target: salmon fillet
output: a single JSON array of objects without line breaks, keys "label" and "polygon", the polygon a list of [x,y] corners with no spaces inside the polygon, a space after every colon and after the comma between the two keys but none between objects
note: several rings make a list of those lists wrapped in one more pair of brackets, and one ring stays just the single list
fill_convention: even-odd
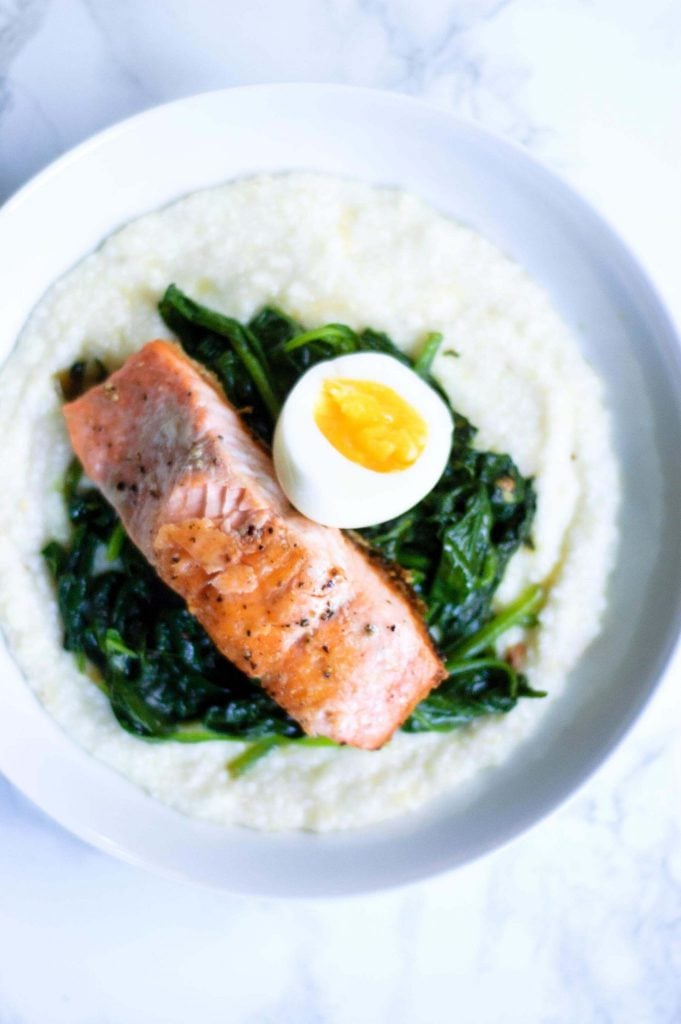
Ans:
[{"label": "salmon fillet", "polygon": [[277,483],[270,455],[251,435],[213,377],[173,343],[152,340],[103,383],[63,408],[72,445],[86,472],[117,511],[128,534],[166,583],[182,597],[224,655],[261,685],[309,734],[373,750],[385,743],[423,697],[447,675],[417,609],[398,583],[338,529],[318,525],[299,514],[290,504]]}]

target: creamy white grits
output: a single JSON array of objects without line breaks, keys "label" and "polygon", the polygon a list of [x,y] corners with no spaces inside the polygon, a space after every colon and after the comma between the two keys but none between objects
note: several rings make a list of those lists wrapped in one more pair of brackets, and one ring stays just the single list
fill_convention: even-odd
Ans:
[{"label": "creamy white grits", "polygon": [[[508,757],[559,694],[573,665],[598,631],[615,544],[618,482],[601,385],[541,289],[517,266],[476,233],[441,216],[409,194],[328,177],[297,173],[239,181],[195,194],[124,227],[54,285],[33,314],[2,374],[0,478],[13,484],[0,497],[0,621],[16,659],[42,704],[75,741],[158,799],[187,814],[220,823],[240,823],[263,829],[302,828],[321,830],[355,827],[406,812]],[[384,330],[407,351],[436,329],[459,358],[440,354],[434,368],[453,405],[479,428],[478,446],[510,452],[524,474],[535,476],[538,498],[533,547],[515,555],[497,596],[503,606],[531,582],[550,581],[549,596],[529,648],[529,682],[551,694],[547,701],[523,701],[508,715],[485,719],[452,734],[398,735],[381,751],[279,748],[235,781],[224,765],[244,747],[241,743],[149,743],[129,735],[118,725],[103,694],[62,649],[58,610],[40,550],[47,539],[69,533],[59,486],[71,454],[52,375],[82,355],[99,356],[112,367],[151,338],[169,336],[155,308],[161,293],[173,281],[195,298],[244,321],[266,303],[278,305],[310,328],[332,320]]]}]

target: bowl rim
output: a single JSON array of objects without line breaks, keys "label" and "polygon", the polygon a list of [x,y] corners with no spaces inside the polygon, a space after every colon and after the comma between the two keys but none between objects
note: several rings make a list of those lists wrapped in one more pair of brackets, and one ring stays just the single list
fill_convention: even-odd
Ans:
[{"label": "bowl rim", "polygon": [[[59,156],[17,189],[0,207],[0,234],[5,220],[26,203],[53,178],[63,174],[87,154],[113,142],[164,111],[186,109],[215,97],[255,94],[287,94],[292,97],[313,92],[410,110],[416,115],[436,116],[455,130],[499,149],[529,172],[538,173],[576,207],[592,229],[608,238],[614,244],[626,273],[635,280],[659,326],[658,346],[674,370],[677,402],[681,405],[681,337],[677,323],[642,263],[607,218],[589,203],[560,172],[513,140],[417,98],[382,89],[312,82],[308,83],[257,84],[206,91],[155,105],[102,129]],[[556,798],[549,796],[517,817],[516,821],[464,859],[432,863],[428,869],[410,867],[379,880],[327,889],[290,886],[244,885],[237,880],[216,886],[224,890],[290,898],[359,894],[405,885],[453,870],[509,843],[570,801],[612,754],[640,718],[661,683],[678,646],[681,629],[681,580],[668,621],[665,642],[650,657],[645,687],[636,704],[620,720],[618,726]],[[94,846],[125,861],[173,879],[215,888],[216,884],[140,854],[67,814],[54,812],[9,772],[4,773],[33,803],[62,826]],[[11,344],[2,364],[13,349]]]}]

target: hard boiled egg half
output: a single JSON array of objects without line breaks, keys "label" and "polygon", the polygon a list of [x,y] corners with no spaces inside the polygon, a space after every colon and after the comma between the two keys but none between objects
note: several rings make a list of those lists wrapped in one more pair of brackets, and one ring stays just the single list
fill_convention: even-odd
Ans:
[{"label": "hard boiled egg half", "polygon": [[359,528],[387,521],[414,506],[435,486],[445,467],[452,444],[453,421],[450,411],[438,394],[414,371],[390,355],[375,353],[354,353],[323,362],[308,369],[288,395],[275,429],[273,452],[275,468],[281,486],[291,503],[307,517],[327,526]]}]

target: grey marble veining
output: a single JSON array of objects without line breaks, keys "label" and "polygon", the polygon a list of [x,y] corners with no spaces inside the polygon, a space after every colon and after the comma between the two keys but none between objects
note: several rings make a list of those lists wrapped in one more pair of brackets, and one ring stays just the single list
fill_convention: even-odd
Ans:
[{"label": "grey marble veining", "polygon": [[[652,705],[605,768],[564,807],[514,844],[458,872],[397,892],[340,902],[286,903],[224,896],[166,882],[106,858],[60,830],[0,779],[0,1024],[219,1024],[460,1022],[466,1024],[680,1024],[681,1012],[681,661],[678,657]],[[681,4],[668,0],[397,0],[263,0],[249,4],[216,0],[0,0],[0,200],[57,155],[93,132],[152,104],[206,89],[259,81],[333,81],[389,88],[420,96],[522,142],[578,184],[632,242],[681,320],[678,274],[681,227]]]}]

